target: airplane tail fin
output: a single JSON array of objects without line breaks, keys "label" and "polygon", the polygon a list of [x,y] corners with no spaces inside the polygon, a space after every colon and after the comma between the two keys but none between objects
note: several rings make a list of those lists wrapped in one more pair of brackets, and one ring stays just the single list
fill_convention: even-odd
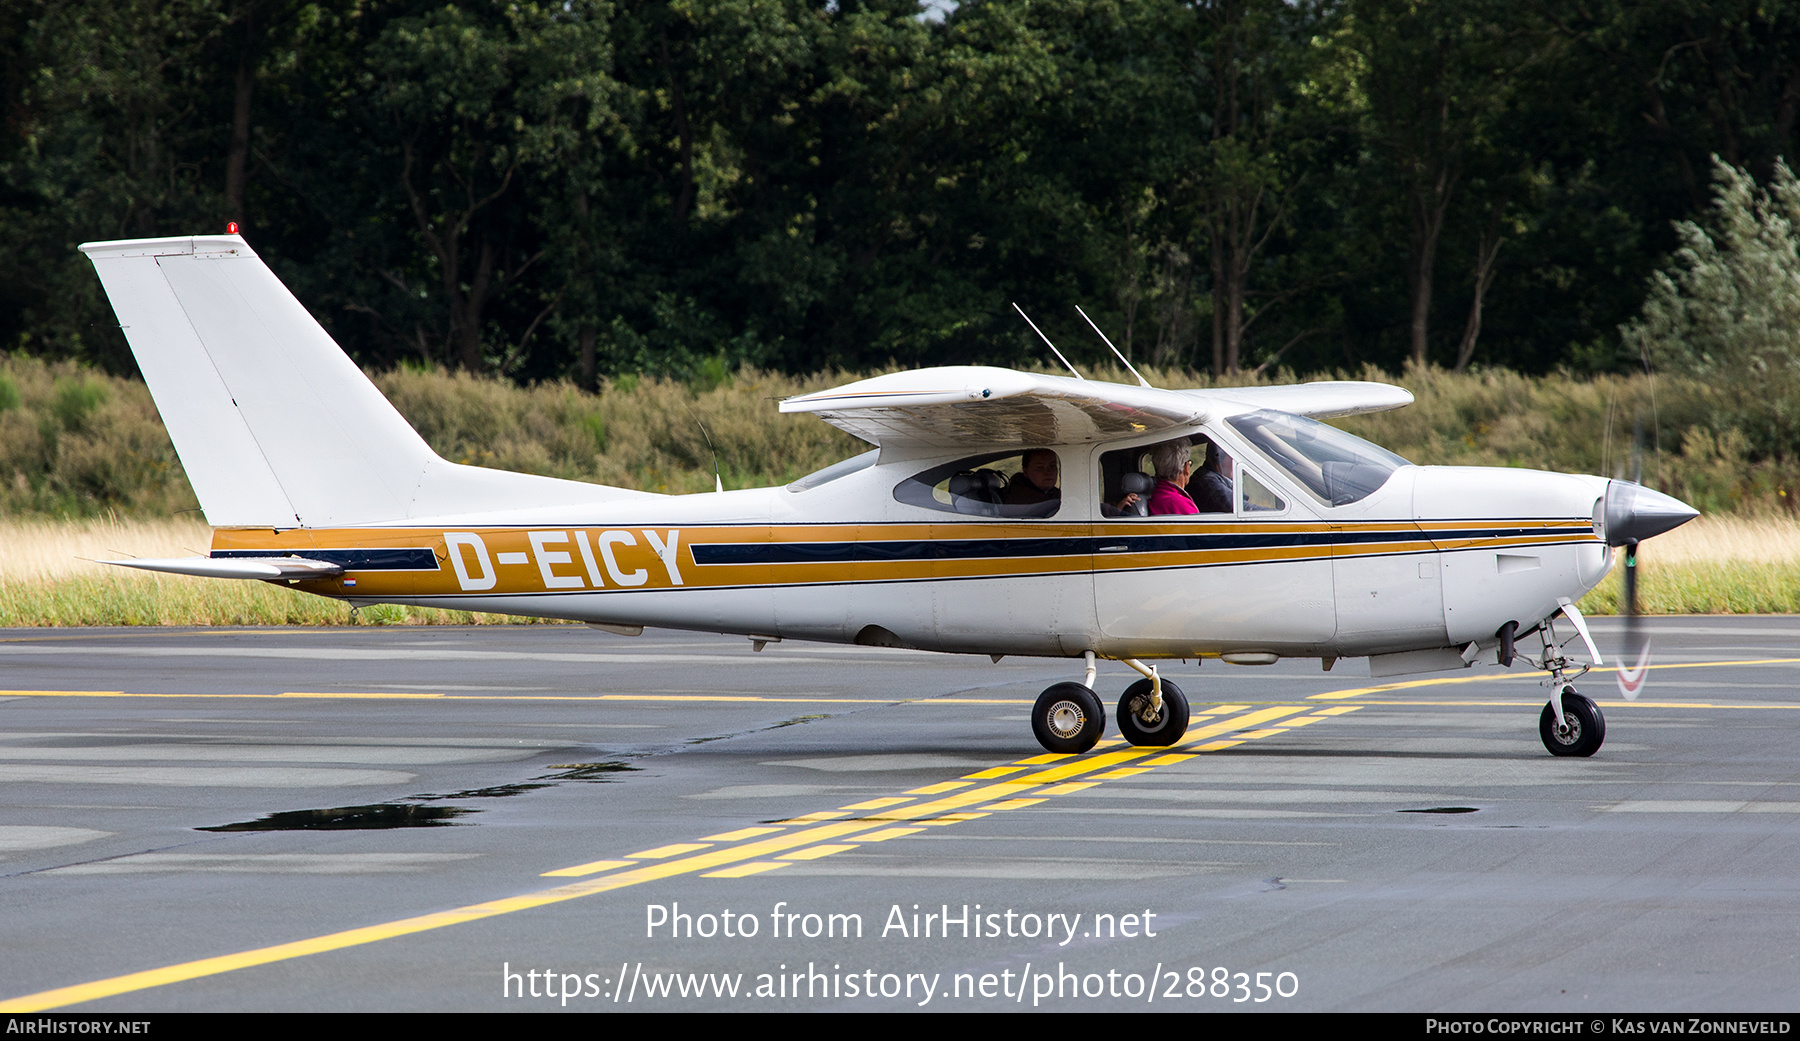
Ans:
[{"label": "airplane tail fin", "polygon": [[210,524],[226,527],[319,527],[389,522],[638,498],[643,492],[453,464],[435,453],[238,235],[86,243],[79,248],[94,264]]}]

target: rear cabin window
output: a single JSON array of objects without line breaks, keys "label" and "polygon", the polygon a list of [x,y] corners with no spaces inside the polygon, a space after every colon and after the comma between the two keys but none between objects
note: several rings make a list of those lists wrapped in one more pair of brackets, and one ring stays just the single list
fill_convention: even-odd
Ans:
[{"label": "rear cabin window", "polygon": [[1048,448],[1019,452],[979,455],[932,467],[900,482],[894,489],[895,498],[903,503],[938,511],[976,517],[1037,519],[1054,516],[1060,508],[1060,458]]}]

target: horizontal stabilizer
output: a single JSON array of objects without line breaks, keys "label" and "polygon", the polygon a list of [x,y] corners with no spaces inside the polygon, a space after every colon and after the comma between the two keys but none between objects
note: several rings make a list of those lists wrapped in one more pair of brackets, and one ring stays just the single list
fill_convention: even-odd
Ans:
[{"label": "horizontal stabilizer", "polygon": [[329,562],[289,556],[285,557],[219,559],[206,557],[170,558],[142,558],[96,561],[100,563],[164,573],[202,577],[273,580],[335,577],[344,573],[345,567]]}]

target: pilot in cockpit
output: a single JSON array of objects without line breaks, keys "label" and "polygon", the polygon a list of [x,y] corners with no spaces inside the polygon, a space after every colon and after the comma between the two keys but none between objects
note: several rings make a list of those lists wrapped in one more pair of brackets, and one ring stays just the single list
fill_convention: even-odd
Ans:
[{"label": "pilot in cockpit", "polygon": [[1233,480],[1233,466],[1231,458],[1223,452],[1217,444],[1202,436],[1197,443],[1206,447],[1207,455],[1200,472],[1193,477],[1186,489],[1201,513],[1232,513],[1234,509]]},{"label": "pilot in cockpit", "polygon": [[1013,477],[1005,489],[1003,503],[1009,505],[1032,505],[1060,499],[1059,478],[1060,474],[1058,457],[1054,451],[1047,449],[1034,449],[1024,453],[1021,462],[1021,471]]}]

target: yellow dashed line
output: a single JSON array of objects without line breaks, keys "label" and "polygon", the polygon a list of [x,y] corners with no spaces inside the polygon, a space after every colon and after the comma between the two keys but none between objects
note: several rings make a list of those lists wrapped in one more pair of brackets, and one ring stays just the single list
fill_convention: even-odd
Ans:
[{"label": "yellow dashed line", "polygon": [[906,794],[913,795],[934,795],[966,787],[973,782],[965,781],[947,781],[911,790]]},{"label": "yellow dashed line", "polygon": [[703,837],[704,841],[715,842],[733,842],[776,832],[783,829],[776,827],[748,827],[719,834]]},{"label": "yellow dashed line", "polygon": [[786,861],[804,861],[818,859],[841,852],[857,848],[857,844],[836,844],[816,846],[780,855],[780,859]]},{"label": "yellow dashed line", "polygon": [[555,870],[543,872],[540,877],[580,877],[614,869],[615,868],[630,866],[635,862],[627,860],[602,860]]},{"label": "yellow dashed line", "polygon": [[[1302,706],[1276,706],[1233,717],[1201,728],[1191,729],[1177,745],[1187,746],[1216,736],[1305,711]],[[1198,750],[1205,751],[1228,746],[1215,744],[1202,746]]]},{"label": "yellow dashed line", "polygon": [[1019,798],[991,804],[984,809],[991,811],[1003,811],[1021,808],[1048,801],[1043,798]]},{"label": "yellow dashed line", "polygon": [[913,801],[907,797],[899,797],[883,797],[841,807],[844,810],[867,810],[880,809]]},{"label": "yellow dashed line", "polygon": [[860,841],[865,843],[885,841],[890,839],[897,838],[921,832],[924,829],[917,827],[893,827],[870,833],[859,837]]},{"label": "yellow dashed line", "polygon": [[848,812],[834,811],[820,811],[804,815],[780,822],[784,825],[804,824],[837,819],[849,816]]},{"label": "yellow dashed line", "polygon": [[[691,874],[709,878],[740,878],[855,848],[863,841],[881,841],[921,832],[925,826],[950,826],[1096,786],[1100,777],[1134,775],[1153,765],[1184,761],[1192,755],[1127,747],[1080,757],[1061,755],[1035,756],[1012,765],[1045,768],[985,785],[968,780],[944,782],[913,790],[907,794],[937,796],[908,806],[910,799],[877,799],[861,805],[880,806],[882,812],[844,821],[844,811],[823,811],[798,817],[779,826],[745,828],[713,835],[705,842],[672,844],[641,851],[627,861],[596,861],[547,873],[564,877],[600,875],[536,892],[334,933],[26,995],[0,1003],[0,1012],[40,1011],[318,953],[345,948],[548,905],[652,881]],[[1202,727],[1200,736],[1231,731],[1302,711],[1298,706],[1278,706]],[[1221,741],[1199,746],[1198,751],[1234,745],[1241,741]],[[712,842],[733,843],[743,838],[751,841],[712,849]],[[832,842],[856,835],[857,842]],[[787,831],[788,825],[811,825]]]},{"label": "yellow dashed line", "polygon": [[777,861],[757,861],[749,863],[731,866],[717,871],[706,873],[701,876],[707,878],[739,878],[789,866],[788,863]]},{"label": "yellow dashed line", "polygon": [[[1539,677],[1534,673],[1522,674],[1495,674],[1442,677],[1398,682],[1373,686],[1321,693],[1309,696],[1309,700],[1338,700],[1369,694],[1429,686],[1450,685],[1487,682],[1537,682]],[[1736,660],[1662,664],[1647,666],[1654,670],[1785,664],[1800,663],[1800,658],[1776,658],[1770,659]],[[1593,669],[1592,674],[1616,673],[1619,669],[1612,667]]]},{"label": "yellow dashed line", "polygon": [[706,848],[712,844],[708,843],[677,843],[654,848],[626,855],[635,859],[661,859]]},{"label": "yellow dashed line", "polygon": [[[1034,756],[1012,765],[1049,767],[1009,781],[974,787],[989,771],[912,790],[908,795],[953,795],[862,819],[834,820],[848,814],[828,811],[800,816],[777,827],[740,829],[710,837],[710,842],[673,844],[631,855],[662,862],[641,865],[630,861],[597,861],[545,874],[565,876],[628,869],[531,893],[260,948],[138,972],[0,1001],[0,1012],[35,1012],[507,914],[689,873],[711,878],[737,878],[785,867],[790,861],[854,849],[858,843],[823,843],[861,833],[859,842],[882,841],[989,815],[987,811],[1017,808],[1097,786],[1100,777],[1136,775],[1146,768],[1186,761],[1192,754],[1166,753],[1121,770],[1118,765],[1153,754],[1153,749],[1126,749],[1078,758],[1055,754]],[[1285,732],[1285,726],[1244,733],[1245,728],[1305,711],[1301,706],[1280,705],[1209,723],[1188,733],[1181,743],[1183,753],[1214,752],[1241,744],[1246,740]],[[498,697],[427,694],[392,694],[182,695],[81,691],[0,691],[0,697],[250,698],[297,697],[490,701]],[[598,700],[896,704],[893,700],[794,698],[602,695],[579,697],[506,696],[503,700],[588,701]],[[1309,700],[1334,700],[1425,686],[1522,678],[1479,676],[1410,681],[1313,695]],[[1636,707],[1709,708],[1800,708],[1796,705],[1635,702]],[[1798,658],[1657,665],[1656,669],[1797,663]],[[1333,716],[1356,710],[1359,705],[1316,709],[1315,716]],[[1370,702],[1362,704],[1509,704],[1513,702]],[[1201,716],[1245,711],[1248,705],[1222,705]],[[745,837],[756,841],[710,850],[711,842],[734,842]],[[1024,704],[1028,701],[983,698],[981,704]],[[787,825],[814,825],[780,835]],[[1084,774],[1097,778],[1078,782],[1065,779]],[[987,802],[983,811],[958,809]],[[1235,739],[1206,740],[1236,731]],[[916,826],[881,827],[902,820]],[[760,859],[787,854],[784,860]]]}]

